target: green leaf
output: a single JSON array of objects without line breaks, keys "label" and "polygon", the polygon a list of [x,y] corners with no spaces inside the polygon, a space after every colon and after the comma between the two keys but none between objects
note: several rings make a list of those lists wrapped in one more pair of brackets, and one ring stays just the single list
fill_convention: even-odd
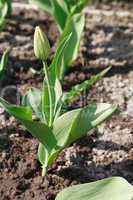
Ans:
[{"label": "green leaf", "polygon": [[62,147],[70,145],[73,142],[81,137],[83,137],[90,130],[98,125],[106,119],[116,110],[117,106],[111,105],[106,103],[102,103],[96,104],[94,103],[84,108],[77,109],[66,113],[59,117],[55,122],[53,126],[53,133],[54,133],[58,143],[56,144],[59,146],[62,148]]},{"label": "green leaf", "polygon": [[56,147],[56,139],[52,131],[46,124],[38,122],[32,120],[32,113],[30,108],[26,107],[15,106],[8,103],[1,98],[0,99],[0,104],[8,113],[12,115],[20,121],[32,135],[38,139],[50,152],[54,147],[55,145]]},{"label": "green leaf", "polygon": [[84,8],[89,2],[89,0],[80,0],[76,3],[74,4],[76,5],[72,6],[71,11],[72,15],[79,13],[81,13]]},{"label": "green leaf", "polygon": [[29,0],[30,3],[34,3],[42,9],[48,12],[53,16],[59,27],[59,28],[61,32],[64,28],[68,14],[67,6],[65,2],[61,0],[62,1],[58,0],[53,0],[55,1],[51,0]]},{"label": "green leaf", "polygon": [[65,71],[64,67],[64,63],[65,49],[66,49],[70,39],[72,37],[72,33],[71,33],[65,37],[60,41],[58,42],[57,47],[57,51],[56,49],[55,55],[53,59],[52,64],[50,66],[50,72],[52,77],[58,77],[59,80],[62,80],[64,77],[64,71]]},{"label": "green leaf", "polygon": [[[49,123],[50,117],[50,110],[52,107],[52,121],[54,120],[54,116],[57,114],[55,113],[57,102],[58,104],[58,99],[55,98],[58,98],[58,94],[55,93],[59,92],[57,93],[61,92],[57,90],[56,87],[56,80],[58,79],[54,80],[49,76],[49,85],[50,83],[49,87],[47,83],[44,79],[43,85],[42,100],[42,111],[45,121],[46,119],[47,124]],[[50,89],[51,96],[50,98],[48,86]],[[51,102],[50,100],[51,97]],[[61,94],[62,96],[62,93]]]},{"label": "green leaf", "polygon": [[55,93],[55,99],[54,114],[54,120],[56,120],[60,114],[60,113],[62,106],[62,98],[63,92],[62,91],[62,87],[59,80],[57,79],[56,79],[54,87]]},{"label": "green leaf", "polygon": [[85,19],[84,14],[77,14],[73,16],[69,16],[66,23],[64,30],[60,38],[60,42],[62,42],[63,39],[71,33],[72,33],[72,35],[67,46],[65,50],[64,57],[64,62],[63,60],[64,65],[63,69],[65,69],[66,70],[68,66],[69,66],[72,61],[76,59],[78,51],[81,38],[81,37],[83,30],[85,22]]},{"label": "green leaf", "polygon": [[63,31],[65,26],[68,15],[68,13],[67,6],[65,2],[60,0],[51,0],[51,2],[53,9],[53,15],[59,27],[61,32]]},{"label": "green leaf", "polygon": [[80,93],[88,89],[92,86],[97,82],[102,79],[105,74],[112,68],[110,67],[108,67],[108,68],[104,70],[98,74],[92,77],[90,78],[92,79],[86,80],[85,81],[81,83],[76,85],[77,86],[73,86],[71,90],[69,92],[65,93],[64,94],[64,100],[65,104],[71,102],[72,99],[77,96],[81,94]]},{"label": "green leaf", "polygon": [[46,160],[48,160],[48,152],[44,145],[41,143],[39,143],[38,152],[38,158],[41,164],[44,165],[45,162],[48,163]]},{"label": "green leaf", "polygon": [[30,3],[34,3],[39,7],[45,11],[46,11],[51,14],[52,14],[52,7],[51,0],[29,0]]},{"label": "green leaf", "polygon": [[32,112],[30,108],[29,107],[17,106],[9,104],[9,103],[0,97],[0,106],[4,108],[6,112],[7,112],[11,115],[15,116],[17,118],[21,118],[27,120],[32,120]]},{"label": "green leaf", "polygon": [[12,9],[12,3],[11,5],[12,1],[10,0],[0,0],[0,29],[1,31],[2,27],[3,29],[6,22],[6,17],[9,17],[11,15]]},{"label": "green leaf", "polygon": [[75,0],[63,0],[66,2],[69,12],[70,13],[72,14],[70,15],[82,12],[83,8],[88,4],[89,0],[77,0],[79,1]]},{"label": "green leaf", "polygon": [[[57,77],[56,74],[52,74],[54,73],[50,70],[48,70],[48,72],[44,72],[48,74],[47,75],[46,77],[48,77],[47,82],[45,79],[43,83],[42,101],[42,111],[45,118],[48,124],[50,117],[50,112],[52,108],[52,122],[54,121],[55,117],[57,117],[60,111],[62,104],[61,98],[62,96],[62,88],[60,82]],[[46,69],[45,71],[48,69],[46,67]],[[50,95],[51,93],[51,96]],[[51,98],[51,101],[50,99]]]},{"label": "green leaf", "polygon": [[70,136],[71,129],[73,124],[79,113],[81,109],[76,109],[78,110],[74,110],[66,113],[61,116],[56,120],[55,121],[53,125],[53,132],[57,140],[57,146],[61,147],[60,148],[60,149],[66,146],[66,144]]},{"label": "green leaf", "polygon": [[[57,157],[61,150],[83,136],[89,131],[93,128],[100,124],[102,122],[108,117],[116,110],[116,106],[113,106],[109,104],[99,103],[101,104],[91,104],[91,105],[84,108],[74,110],[66,113],[56,119],[53,125],[53,133],[57,141],[56,147],[53,150],[49,156],[48,161],[49,165],[51,165]],[[40,150],[39,151],[39,155],[41,155],[41,161],[45,162],[44,161],[45,156],[44,152],[46,152],[45,147],[41,146]]]},{"label": "green leaf", "polygon": [[22,105],[25,106],[29,107],[33,110],[37,117],[38,118],[42,121],[43,119],[41,108],[42,103],[41,100],[42,100],[41,97],[41,92],[40,90],[35,88],[31,88],[27,93],[24,97],[23,95],[22,101]]},{"label": "green leaf", "polygon": [[0,63],[0,79],[1,79],[5,71],[6,66],[7,66],[9,54],[9,50],[6,50],[3,55]]},{"label": "green leaf", "polygon": [[12,0],[7,0],[8,8],[7,17],[9,17],[12,13]]},{"label": "green leaf", "polygon": [[117,107],[116,105],[112,105],[105,103],[101,103],[95,104],[97,103],[93,103],[88,106],[82,109],[81,110],[78,116],[74,122],[71,130],[70,137],[68,143],[71,143],[83,136],[89,131],[94,128],[100,124],[110,116],[116,111]]},{"label": "green leaf", "polygon": [[133,198],[133,186],[130,185],[125,179],[118,177],[114,177],[112,178],[104,179],[102,180],[90,183],[69,187],[61,191],[57,196],[55,200],[96,200],[132,200]]}]

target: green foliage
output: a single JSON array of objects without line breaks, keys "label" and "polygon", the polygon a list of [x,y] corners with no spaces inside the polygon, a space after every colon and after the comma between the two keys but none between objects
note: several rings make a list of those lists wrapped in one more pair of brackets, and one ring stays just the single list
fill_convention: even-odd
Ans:
[{"label": "green foliage", "polygon": [[85,20],[85,16],[83,11],[85,6],[88,4],[89,0],[81,0],[77,1],[73,0],[63,0],[65,1],[59,0],[30,0],[31,3],[35,3],[36,4],[41,8],[51,14],[55,20],[59,28],[61,35],[59,40],[57,46],[61,44],[65,37],[72,33],[71,39],[70,39],[68,44],[65,50],[65,56],[63,59],[62,66],[62,70],[63,68],[61,75],[59,79],[61,80],[64,78],[64,74],[66,71],[69,65],[76,59],[80,43],[82,33],[84,28]]},{"label": "green foliage", "polygon": [[11,3],[12,5],[12,0],[0,0],[0,30],[3,28],[6,22],[6,17],[9,17],[11,14],[12,10],[12,6]]},{"label": "green foliage", "polygon": [[1,59],[0,66],[0,80],[1,80],[4,74],[5,70],[5,69],[7,65],[8,60],[9,50],[6,50],[3,55]]},{"label": "green foliage", "polygon": [[125,179],[118,177],[111,177],[113,178],[109,178],[94,182],[85,184],[69,187],[60,192],[57,196],[55,200],[96,200],[132,200],[133,198],[133,186],[130,185]]},{"label": "green foliage", "polygon": [[[46,174],[48,167],[52,165],[55,160],[63,149],[71,144],[76,140],[83,136],[93,128],[94,128],[110,116],[116,109],[116,105],[111,105],[107,103],[93,103],[86,107],[77,109],[64,113],[62,113],[62,109],[64,102],[62,87],[57,75],[59,65],[62,61],[64,56],[65,50],[66,45],[69,40],[70,35],[67,39],[67,36],[57,50],[54,57],[52,64],[48,67],[46,61],[42,60],[44,68],[45,78],[43,82],[42,91],[34,88],[31,88],[24,97],[22,102],[22,106],[18,106],[12,105],[0,98],[0,105],[10,114],[17,118],[26,128],[31,134],[39,140],[40,144],[38,150],[38,156],[39,160],[42,165],[42,173],[43,177]],[[42,32],[37,27],[36,31]],[[38,36],[33,39],[38,41]],[[38,49],[40,46],[40,42],[38,42]],[[36,43],[36,49],[37,47],[37,41]]]}]

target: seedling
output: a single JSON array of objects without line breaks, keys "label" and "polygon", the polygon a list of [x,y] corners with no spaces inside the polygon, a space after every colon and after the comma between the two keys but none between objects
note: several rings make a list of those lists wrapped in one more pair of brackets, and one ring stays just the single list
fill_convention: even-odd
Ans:
[{"label": "seedling", "polygon": [[88,4],[89,0],[78,0],[80,1],[74,0],[63,0],[65,1],[57,0],[30,0],[31,3],[35,3],[41,8],[51,14],[55,20],[59,29],[61,35],[60,36],[57,46],[60,45],[66,36],[67,36],[71,33],[72,33],[72,37],[71,37],[67,46],[65,50],[65,57],[63,58],[62,67],[62,73],[60,73],[59,78],[61,81],[64,77],[64,74],[68,68],[69,65],[76,59],[80,43],[81,38],[83,31],[85,23],[85,15],[83,11],[86,5]]},{"label": "seedling", "polygon": [[0,99],[1,106],[10,114],[17,118],[26,128],[32,135],[38,139],[40,143],[38,150],[38,158],[42,166],[42,176],[45,176],[49,167],[50,167],[57,158],[60,152],[75,141],[80,138],[87,134],[90,130],[98,125],[102,122],[113,113],[117,109],[116,105],[111,105],[107,103],[93,103],[86,107],[73,110],[63,113],[62,109],[64,101],[64,95],[61,84],[58,78],[58,73],[60,70],[60,65],[65,55],[65,48],[71,36],[65,38],[57,50],[50,66],[47,65],[47,59],[49,55],[50,47],[48,40],[39,27],[36,27],[34,38],[34,50],[36,57],[40,60],[42,60],[45,77],[43,84],[42,91],[35,88],[31,88],[24,97],[21,106],[12,105],[7,102],[1,98]]},{"label": "seedling", "polygon": [[6,17],[9,17],[11,15],[12,9],[12,0],[0,0],[0,30],[3,28],[6,22]]}]

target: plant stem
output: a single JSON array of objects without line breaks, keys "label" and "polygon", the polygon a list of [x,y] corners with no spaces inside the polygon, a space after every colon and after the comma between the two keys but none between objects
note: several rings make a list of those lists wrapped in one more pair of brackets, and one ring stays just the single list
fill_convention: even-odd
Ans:
[{"label": "plant stem", "polygon": [[51,88],[49,87],[51,87],[49,78],[48,69],[47,63],[43,61],[43,66],[46,80],[48,89],[49,96],[50,106],[50,110],[49,123],[49,127],[53,126],[52,125],[53,117],[53,110],[52,99],[52,95]]},{"label": "plant stem", "polygon": [[47,172],[47,169],[44,164],[42,167],[42,177],[44,177],[45,176]]}]

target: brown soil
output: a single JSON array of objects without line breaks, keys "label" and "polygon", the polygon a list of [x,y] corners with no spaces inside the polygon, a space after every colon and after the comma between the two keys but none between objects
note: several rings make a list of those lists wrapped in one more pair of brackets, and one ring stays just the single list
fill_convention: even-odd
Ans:
[{"label": "brown soil", "polygon": [[[32,200],[54,200],[57,193],[64,188],[79,183],[89,182],[111,176],[121,176],[126,178],[129,182],[133,184],[133,175],[132,171],[133,161],[133,17],[131,7],[125,4],[117,4],[117,10],[131,11],[131,15],[127,17],[119,17],[115,15],[108,17],[102,14],[90,15],[86,9],[86,24],[80,51],[78,59],[69,71],[65,78],[64,88],[67,90],[73,85],[87,79],[92,75],[98,72],[109,64],[113,65],[112,69],[103,80],[96,84],[91,90],[86,93],[86,101],[82,102],[84,93],[72,103],[71,107],[81,106],[89,103],[93,101],[100,102],[106,102],[117,103],[120,107],[121,111],[119,115],[116,115],[93,131],[91,136],[87,136],[74,143],[72,146],[64,150],[54,165],[50,168],[46,177],[44,178],[41,177],[41,168],[36,156],[38,142],[27,132],[23,128],[15,119],[0,109],[0,200]],[[51,18],[42,12],[21,10],[22,8],[15,10],[4,31],[0,33],[0,53],[8,47],[11,47],[10,59],[4,80],[2,81],[0,90],[6,86],[11,85],[16,87],[9,92],[7,91],[5,98],[12,102],[16,102],[16,90],[22,93],[30,86],[41,87],[42,76],[31,74],[30,67],[40,69],[41,65],[34,56],[32,43],[33,39],[34,27],[39,24],[46,33],[52,46],[51,57],[55,48],[55,42],[59,34],[55,25]],[[97,5],[97,8],[111,10],[114,5]]]}]

